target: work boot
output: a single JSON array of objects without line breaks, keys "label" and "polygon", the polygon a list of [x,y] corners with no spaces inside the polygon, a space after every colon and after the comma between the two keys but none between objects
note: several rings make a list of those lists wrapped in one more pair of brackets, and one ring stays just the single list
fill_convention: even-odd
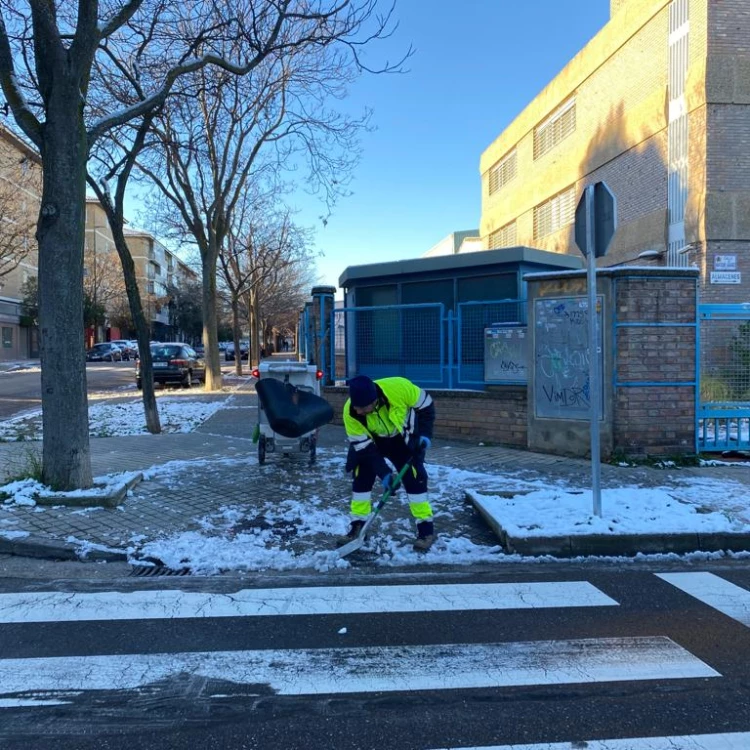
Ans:
[{"label": "work boot", "polygon": [[432,521],[425,521],[417,523],[417,537],[413,545],[413,550],[421,552],[425,552],[429,550],[435,540],[434,525]]},{"label": "work boot", "polygon": [[336,546],[339,547],[344,546],[358,537],[361,530],[365,523],[365,520],[352,520],[350,526],[350,527],[346,535],[339,536],[336,541]]}]

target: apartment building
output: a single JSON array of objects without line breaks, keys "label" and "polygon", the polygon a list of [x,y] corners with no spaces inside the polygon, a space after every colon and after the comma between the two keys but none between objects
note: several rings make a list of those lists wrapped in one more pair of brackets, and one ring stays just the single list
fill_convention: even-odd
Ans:
[{"label": "apartment building", "polygon": [[[86,242],[84,266],[84,286],[91,294],[94,289],[107,310],[107,317],[98,331],[87,329],[87,340],[101,341],[132,337],[134,333],[129,320],[129,309],[120,262],[104,210],[96,198],[90,196],[87,200],[86,221]],[[177,334],[171,314],[170,301],[172,291],[188,280],[197,280],[197,274],[163,245],[150,232],[126,227],[124,233],[136,270],[136,276],[146,317],[151,322],[151,336],[153,340],[173,340]]]},{"label": "apartment building", "polygon": [[153,339],[162,341],[173,340],[179,335],[174,322],[174,304],[170,292],[188,282],[196,282],[199,276],[173,253],[166,248],[149,232],[126,228],[125,237],[136,267],[136,275],[147,319],[151,321]]},{"label": "apartment building", "polygon": [[630,264],[697,265],[701,271],[702,299],[707,302],[747,302],[746,284],[750,281],[750,94],[750,1],[740,0],[610,0],[610,20],[481,155],[482,197],[480,232],[484,249],[524,245],[559,253],[579,254],[573,238],[574,209],[584,187],[604,179],[617,197],[619,227],[603,265]]},{"label": "apartment building", "polygon": [[41,162],[37,153],[23,141],[0,123],[0,360],[10,361],[38,355],[38,338],[35,329],[24,316],[22,306],[24,282],[37,275],[37,247],[35,238],[36,220],[41,199]]},{"label": "apartment building", "polygon": [[128,327],[127,300],[120,262],[105,211],[96,198],[88,196],[86,200],[86,213],[84,259],[84,291],[94,305],[100,305],[105,313],[95,324],[85,329],[85,339],[87,348],[98,342],[123,338],[127,335],[127,331],[123,329]]},{"label": "apartment building", "polygon": [[[38,331],[23,310],[24,284],[38,275],[38,256],[35,235],[42,188],[41,160],[38,153],[0,122],[0,362],[38,357]],[[104,313],[95,326],[85,330],[86,343],[124,338],[133,334],[121,267],[105,212],[96,198],[88,197],[86,204],[84,263],[84,290],[94,304],[102,306]],[[177,334],[170,318],[170,290],[197,279],[196,273],[147,232],[128,229],[125,236],[134,258],[139,285],[154,339],[165,340]]]}]

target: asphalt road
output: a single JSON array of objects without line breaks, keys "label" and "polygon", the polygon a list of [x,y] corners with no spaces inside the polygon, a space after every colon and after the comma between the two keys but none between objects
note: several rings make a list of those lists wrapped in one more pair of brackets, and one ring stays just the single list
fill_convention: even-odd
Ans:
[{"label": "asphalt road", "polygon": [[[610,564],[497,566],[418,574],[323,574],[313,577],[182,578],[0,579],[0,747],[38,750],[248,748],[268,750],[327,748],[334,750],[472,748],[558,742],[567,747],[588,747],[587,740],[625,738],[627,750],[646,748],[631,738],[750,732],[750,658],[750,572],[743,563],[680,563],[614,565]],[[7,607],[8,592],[58,592],[55,622],[34,621],[51,603]],[[502,605],[452,598],[458,589],[524,586]],[[721,603],[680,588],[684,579],[686,588],[724,591],[723,604],[746,602],[732,611],[718,611]],[[348,611],[350,596],[359,596],[373,612]],[[75,593],[116,592],[91,605]],[[672,740],[658,746],[675,750],[708,746]],[[263,611],[234,611],[251,597]],[[154,591],[173,590],[171,602],[155,601]],[[750,733],[739,744],[717,744],[710,747],[750,747]],[[303,611],[312,589],[314,612]],[[582,588],[592,600],[578,599]]]},{"label": "asphalt road", "polygon": [[[5,419],[30,409],[38,409],[41,405],[41,397],[40,372],[38,367],[32,369],[12,372],[0,372],[0,419]],[[87,363],[86,367],[88,391],[89,395],[105,391],[116,391],[124,389],[135,389],[134,361],[108,363]]]}]

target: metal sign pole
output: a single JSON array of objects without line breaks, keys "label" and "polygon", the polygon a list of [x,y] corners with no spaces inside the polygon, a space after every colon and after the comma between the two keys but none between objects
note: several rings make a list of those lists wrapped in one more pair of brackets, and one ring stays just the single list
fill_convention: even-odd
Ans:
[{"label": "metal sign pole", "polygon": [[590,419],[590,444],[592,479],[593,511],[596,516],[601,517],[600,462],[600,437],[599,408],[600,400],[599,343],[597,317],[596,253],[594,223],[594,185],[589,185],[586,189],[586,242],[588,250],[587,259],[588,314],[589,330],[589,371]]}]

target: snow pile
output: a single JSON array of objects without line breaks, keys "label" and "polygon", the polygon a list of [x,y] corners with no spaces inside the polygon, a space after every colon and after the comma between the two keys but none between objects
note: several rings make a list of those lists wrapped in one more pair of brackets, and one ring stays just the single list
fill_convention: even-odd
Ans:
[{"label": "snow pile", "polygon": [[593,515],[593,497],[591,491],[539,490],[510,498],[485,495],[475,491],[469,493],[490,515],[498,521],[509,535],[518,537],[559,536],[599,534],[610,535],[669,533],[712,533],[742,531],[750,531],[750,526],[741,519],[680,498],[673,489],[630,487],[604,489],[601,493],[602,516]]},{"label": "snow pile", "polygon": [[[147,433],[143,403],[139,398],[124,402],[104,404],[94,404],[89,406],[89,429],[91,437],[106,437],[142,434]],[[163,433],[190,432],[194,430],[225,405],[226,399],[207,401],[187,400],[178,396],[164,396],[158,399],[157,405]],[[34,410],[7,420],[0,422],[0,441],[42,440],[42,410]]]}]

